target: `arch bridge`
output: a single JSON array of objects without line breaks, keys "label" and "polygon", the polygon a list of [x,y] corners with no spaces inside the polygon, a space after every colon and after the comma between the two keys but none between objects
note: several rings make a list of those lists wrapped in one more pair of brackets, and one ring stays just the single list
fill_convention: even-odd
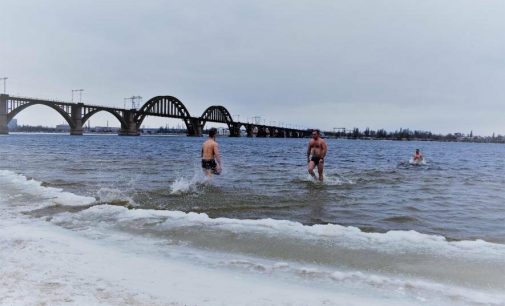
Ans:
[{"label": "arch bridge", "polygon": [[192,117],[184,104],[174,96],[156,96],[149,100],[139,109],[125,109],[79,103],[72,103],[68,102],[11,96],[4,94],[0,94],[0,134],[9,134],[8,124],[15,116],[28,107],[35,105],[44,105],[53,109],[61,115],[69,125],[71,135],[83,135],[83,125],[95,114],[99,112],[106,112],[112,114],[119,122],[121,126],[119,135],[135,136],[140,135],[141,126],[146,117],[151,116],[182,119],[186,126],[188,136],[201,136],[207,122],[222,123],[227,124],[231,137],[237,137],[241,135],[241,127],[246,130],[247,136],[251,137],[255,135],[259,137],[293,137],[298,138],[308,136],[311,132],[304,130],[234,121],[230,113],[225,107],[217,105],[208,107],[200,117]]}]

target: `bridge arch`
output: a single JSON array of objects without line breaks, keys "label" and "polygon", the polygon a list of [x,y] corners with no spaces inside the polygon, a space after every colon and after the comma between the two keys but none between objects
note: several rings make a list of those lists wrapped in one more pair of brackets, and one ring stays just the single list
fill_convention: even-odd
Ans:
[{"label": "bridge arch", "polygon": [[223,123],[227,124],[230,129],[234,122],[231,115],[227,109],[225,107],[217,105],[214,105],[209,107],[205,110],[200,118],[203,127],[205,126],[206,122],[210,121],[211,122]]},{"label": "bridge arch", "polygon": [[188,130],[188,133],[194,129],[191,121],[191,117],[189,112],[185,106],[180,100],[175,97],[171,96],[156,96],[147,101],[138,111],[138,113],[135,117],[135,121],[139,130],[142,124],[142,123],[148,115],[162,116],[163,117],[180,118],[184,121]]},{"label": "bridge arch", "polygon": [[29,102],[22,104],[15,108],[10,111],[7,115],[7,122],[9,122],[18,114],[22,111],[31,106],[38,105],[42,105],[46,106],[55,110],[64,118],[71,128],[75,128],[75,124],[72,119],[70,113],[69,115],[70,110],[69,108],[68,112],[57,105],[50,102],[36,101],[32,101],[34,102]]},{"label": "bridge arch", "polygon": [[242,129],[243,128],[244,128],[246,133],[247,137],[252,137],[253,135],[255,125],[251,123],[240,123],[240,125],[238,127],[238,132],[241,133]]},{"label": "bridge arch", "polygon": [[85,114],[82,118],[82,125],[84,126],[87,121],[88,120],[94,115],[102,111],[112,114],[113,116],[117,118],[121,125],[121,128],[127,128],[128,124],[127,123],[121,115],[117,112],[112,110],[104,109],[95,109]]}]

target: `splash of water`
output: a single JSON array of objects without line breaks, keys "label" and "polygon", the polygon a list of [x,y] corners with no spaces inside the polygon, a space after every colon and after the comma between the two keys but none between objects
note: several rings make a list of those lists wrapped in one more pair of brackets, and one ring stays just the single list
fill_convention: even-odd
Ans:
[{"label": "splash of water", "polygon": [[107,188],[103,187],[105,188],[100,188],[100,189],[97,193],[98,200],[102,203],[107,203],[115,205],[134,205],[136,204],[132,198],[131,198],[122,191],[118,189],[111,188]]},{"label": "splash of water", "polygon": [[355,182],[337,173],[332,173],[334,174],[325,174],[324,176],[324,180],[321,182],[309,175],[305,175],[304,177],[300,179],[301,181],[320,184],[328,186],[352,185],[356,183]]},{"label": "splash of water", "polygon": [[421,160],[414,160],[412,157],[409,161],[409,164],[414,165],[424,165],[428,164],[426,163],[426,159],[424,158]]},{"label": "splash of water", "polygon": [[192,178],[188,179],[184,177],[179,177],[171,184],[170,189],[170,194],[177,194],[196,193],[199,186],[208,184],[211,182],[211,178],[204,175],[200,173],[200,174],[195,173]]}]

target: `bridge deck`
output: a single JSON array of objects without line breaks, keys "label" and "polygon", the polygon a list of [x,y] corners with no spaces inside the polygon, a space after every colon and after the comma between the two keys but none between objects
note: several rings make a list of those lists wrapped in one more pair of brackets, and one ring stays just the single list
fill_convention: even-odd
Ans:
[{"label": "bridge deck", "polygon": [[3,94],[0,97],[0,133],[5,133],[7,123],[19,112],[32,105],[39,104],[47,105],[56,110],[62,114],[76,134],[82,134],[82,129],[83,123],[96,113],[100,111],[105,111],[111,113],[119,119],[123,128],[128,131],[128,135],[138,134],[138,131],[145,117],[149,116],[173,118],[184,120],[188,128],[188,134],[200,135],[206,122],[222,123],[227,124],[231,132],[239,135],[241,126],[245,127],[249,134],[251,129],[259,129],[261,133],[267,133],[267,135],[272,135],[273,131],[277,133],[296,133],[296,138],[306,134],[308,130],[289,128],[272,125],[235,121],[227,109],[222,106],[212,106],[206,109],[200,117],[191,116],[182,102],[173,96],[157,96],[151,99],[147,102],[139,109],[129,109],[107,106],[83,103],[70,102],[52,99],[42,99],[30,97],[16,96],[11,96]]}]

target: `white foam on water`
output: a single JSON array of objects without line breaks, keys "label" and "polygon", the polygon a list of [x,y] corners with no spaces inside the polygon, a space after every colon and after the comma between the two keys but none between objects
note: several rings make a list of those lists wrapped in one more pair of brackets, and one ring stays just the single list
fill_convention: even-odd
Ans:
[{"label": "white foam on water", "polygon": [[350,179],[347,178],[342,175],[338,174],[329,174],[324,176],[323,184],[330,186],[348,185],[352,185],[356,183]]},{"label": "white foam on water", "polygon": [[391,231],[384,233],[377,233],[363,232],[359,228],[334,224],[328,224],[304,225],[298,222],[272,219],[246,219],[212,218],[204,213],[159,210],[137,209],[130,210],[124,207],[105,205],[91,207],[77,214],[71,214],[53,217],[56,223],[61,218],[76,218],[76,217],[99,220],[103,218],[117,222],[146,219],[147,220],[158,219],[163,222],[158,226],[164,230],[176,228],[193,228],[213,230],[219,230],[236,233],[257,233],[267,236],[283,237],[297,239],[317,240],[326,239],[352,249],[371,249],[387,253],[410,252],[420,251],[424,253],[429,252],[436,254],[462,256],[489,256],[493,257],[500,256],[505,257],[505,245],[487,242],[482,240],[466,241],[448,241],[442,236],[423,234],[412,230],[408,231]]},{"label": "white foam on water", "polygon": [[[185,258],[170,255],[178,252],[184,256],[186,249],[155,239],[119,231],[114,225],[134,225],[137,230],[151,223],[157,231],[168,232],[179,229],[203,233],[207,231],[229,233],[240,236],[258,236],[297,241],[316,241],[336,247],[345,247],[366,252],[373,250],[393,256],[403,252],[429,253],[435,258],[439,256],[468,257],[477,263],[481,260],[504,260],[505,246],[482,241],[448,241],[443,237],[423,234],[412,231],[393,231],[386,233],[366,233],[356,228],[337,225],[316,225],[308,226],[292,221],[267,219],[255,220],[243,220],[224,218],[211,218],[202,213],[133,209],[112,205],[97,205],[75,213],[66,212],[52,216],[52,224],[88,222],[87,233],[98,234],[89,236],[77,231],[69,231],[45,222],[22,215],[15,218],[5,213],[6,207],[16,201],[18,195],[28,194],[41,200],[33,204],[33,208],[47,204],[76,205],[92,204],[96,199],[75,195],[55,188],[43,187],[40,183],[9,171],[0,171],[0,263],[0,304],[10,305],[45,304],[126,305],[188,304],[223,305],[414,305],[474,304],[503,305],[505,301],[503,292],[465,287],[402,275],[373,273],[366,270],[349,270],[297,262],[255,257],[231,252],[219,253],[195,249]],[[222,262],[222,266],[202,263]]]},{"label": "white foam on water", "polygon": [[[505,256],[505,245],[486,242],[482,240],[468,241],[448,241],[442,236],[422,234],[415,231],[390,231],[386,233],[371,233],[363,232],[359,228],[334,224],[319,224],[307,226],[300,223],[286,220],[265,219],[251,220],[246,220],[223,218],[210,218],[204,213],[186,213],[178,211],[128,210],[119,207],[112,210],[123,210],[123,218],[129,218],[125,215],[137,218],[141,216],[151,216],[159,214],[169,218],[162,224],[168,228],[175,226],[196,227],[204,226],[245,233],[252,232],[261,232],[265,234],[279,236],[286,236],[294,238],[319,239],[330,238],[337,238],[348,246],[352,246],[356,248],[376,248],[388,252],[395,252],[405,250],[417,250],[421,248],[424,252],[428,249],[435,253],[441,253],[450,254],[456,252],[463,252],[467,254],[481,255],[486,254],[492,255]],[[94,207],[89,210],[100,209],[103,207]]]},{"label": "white foam on water", "polygon": [[98,192],[97,193],[97,199],[100,203],[123,204],[127,203],[132,205],[136,205],[136,204],[132,198],[127,195],[122,191],[118,189],[110,188],[100,188]]},{"label": "white foam on water", "polygon": [[33,179],[29,179],[22,175],[6,170],[0,170],[0,196],[5,197],[13,197],[21,195],[30,195],[38,199],[38,202],[32,204],[36,206],[32,208],[38,208],[55,205],[78,206],[89,205],[97,200],[93,197],[88,197],[76,195],[72,193],[63,191],[62,189],[51,187],[46,187],[42,186],[42,182]]},{"label": "white foam on water", "polygon": [[[243,233],[262,233],[266,235],[285,236],[301,239],[337,239],[348,247],[361,248],[373,248],[388,252],[394,252],[408,250],[430,250],[435,253],[459,253],[479,255],[494,255],[505,256],[505,245],[486,242],[482,240],[468,241],[448,241],[442,236],[422,234],[415,231],[390,231],[386,233],[373,233],[363,232],[359,228],[334,224],[315,225],[307,226],[297,222],[271,219],[248,220],[221,218],[211,218],[204,213],[138,209],[130,210],[124,207],[109,205],[96,205],[77,214],[69,214],[69,216],[80,216],[86,218],[99,220],[107,216],[119,222],[134,219],[165,218],[162,226],[168,229],[175,227],[203,227]],[[14,198],[22,194],[27,194],[39,197],[43,206],[50,204],[70,206],[77,205],[88,205],[96,202],[95,198],[76,195],[57,188],[41,186],[41,182],[36,181],[10,171],[0,170],[0,188],[2,197]],[[174,182],[172,192],[190,189],[195,185],[209,182],[205,176],[195,176],[189,182],[182,178],[178,184]],[[99,193],[107,201],[126,199],[119,190],[103,189]],[[37,208],[42,204],[36,203],[33,208]]]},{"label": "white foam on water", "polygon": [[[80,228],[82,224],[95,229],[101,226],[107,231],[122,229],[142,235],[137,229],[143,229],[169,245],[185,246],[185,251],[171,249],[170,254],[177,257],[196,257],[204,251],[219,252],[218,257],[207,253],[202,261],[212,265],[226,257],[241,256],[229,266],[237,266],[246,257],[255,257],[250,263],[241,265],[250,271],[278,272],[269,261],[282,260],[289,262],[288,272],[294,277],[308,277],[320,280],[335,280],[331,274],[336,270],[362,268],[367,277],[345,277],[356,283],[377,287],[393,289],[400,285],[427,296],[431,294],[441,295],[445,292],[471,300],[474,292],[482,288],[482,283],[488,281],[487,288],[491,290],[503,290],[505,277],[499,271],[505,271],[505,245],[486,242],[481,240],[469,241],[447,241],[444,237],[423,234],[413,231],[393,231],[385,233],[366,233],[356,228],[330,224],[309,226],[290,221],[269,219],[253,220],[244,220],[224,218],[210,218],[204,213],[186,213],[178,211],[164,211],[139,209],[129,210],[123,207],[101,205],[92,207],[78,213],[66,213],[53,216],[52,222],[64,226]],[[304,266],[310,263],[317,264],[318,273],[313,273]],[[404,275],[410,275],[410,279],[405,279]],[[468,286],[464,290],[457,286]],[[439,283],[444,289],[438,289]],[[454,287],[453,291],[445,290]],[[433,288],[428,284],[436,284]]]},{"label": "white foam on water", "polygon": [[288,281],[279,282],[276,278],[221,269],[214,269],[146,254],[136,254],[80,237],[74,233],[41,224],[12,224],[0,232],[0,243],[2,249],[9,248],[10,252],[0,252],[2,278],[0,278],[0,303],[6,305],[65,304],[88,305],[372,305],[390,305],[419,304],[418,300],[399,294],[384,297],[374,292],[365,292],[347,291],[337,288],[330,290],[303,283]]},{"label": "white foam on water", "polygon": [[307,174],[299,177],[298,179],[301,181],[320,185],[323,186],[333,186],[352,185],[356,183],[352,180],[347,178],[337,173],[330,173],[326,174],[326,173],[323,174],[323,178],[324,178],[322,182],[317,179],[318,175],[316,170],[316,179],[314,179],[311,175]]},{"label": "white foam on water", "polygon": [[[331,281],[340,288],[357,288],[384,291],[410,295],[417,300],[425,301],[435,297],[445,297],[451,300],[457,300],[474,303],[480,303],[492,305],[499,305],[505,301],[505,295],[501,292],[484,292],[477,290],[455,286],[450,284],[437,283],[426,280],[398,275],[394,277],[371,273],[369,271],[327,270],[319,266],[305,266],[294,263],[280,262],[268,262],[256,259],[233,259],[221,263],[232,267],[244,268],[259,273],[271,275],[277,273],[285,274],[288,278],[298,277],[308,281],[320,280],[325,281]],[[326,282],[319,282],[323,287]]]},{"label": "white foam on water", "polygon": [[425,158],[424,158],[420,161],[415,161],[412,157],[409,161],[409,164],[414,165],[426,165],[427,163]]},{"label": "white foam on water", "polygon": [[195,175],[190,179],[183,177],[178,178],[170,185],[171,194],[177,194],[194,193],[198,191],[198,187],[207,184],[211,183],[211,177],[206,176],[201,173],[199,174],[195,173]]}]

